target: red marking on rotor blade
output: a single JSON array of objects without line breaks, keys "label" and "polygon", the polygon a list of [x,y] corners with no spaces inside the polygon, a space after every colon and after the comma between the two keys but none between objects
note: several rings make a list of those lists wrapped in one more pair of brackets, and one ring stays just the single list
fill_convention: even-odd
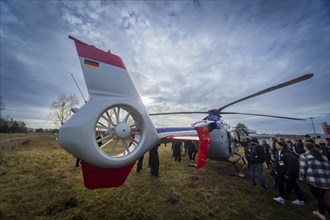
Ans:
[{"label": "red marking on rotor blade", "polygon": [[135,163],[128,165],[129,166],[113,169],[99,168],[82,161],[82,167],[84,182],[85,187],[89,189],[94,189],[107,188],[118,187],[122,185],[123,185],[131,170]]},{"label": "red marking on rotor blade", "polygon": [[196,169],[199,169],[205,166],[207,157],[208,155],[209,147],[210,149],[211,138],[210,134],[207,128],[205,127],[196,127],[200,141],[199,139],[199,148],[198,153],[197,164]]}]

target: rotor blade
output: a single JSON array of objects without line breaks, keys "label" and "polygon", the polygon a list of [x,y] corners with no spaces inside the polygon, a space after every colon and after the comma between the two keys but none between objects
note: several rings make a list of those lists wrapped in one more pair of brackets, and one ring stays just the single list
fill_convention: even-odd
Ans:
[{"label": "rotor blade", "polygon": [[221,114],[237,114],[244,115],[259,116],[266,117],[279,118],[283,119],[296,120],[306,120],[308,119],[298,118],[289,117],[281,116],[269,115],[261,114],[247,113],[231,112],[221,112]]},{"label": "rotor blade", "polygon": [[[261,95],[269,92],[274,91],[281,88],[294,84],[308,79],[312,77],[313,75],[313,73],[309,73],[304,75],[288,81],[274,86],[268,88],[253,94],[245,97],[233,102],[226,105],[218,109],[214,114],[218,114],[221,113],[222,110],[232,105],[245,100]],[[203,119],[205,120],[207,117]]]},{"label": "rotor blade", "polygon": [[158,113],[154,113],[148,114],[151,116],[164,115],[168,115],[183,114],[209,114],[209,112],[205,111],[194,111],[190,112],[174,112]]}]

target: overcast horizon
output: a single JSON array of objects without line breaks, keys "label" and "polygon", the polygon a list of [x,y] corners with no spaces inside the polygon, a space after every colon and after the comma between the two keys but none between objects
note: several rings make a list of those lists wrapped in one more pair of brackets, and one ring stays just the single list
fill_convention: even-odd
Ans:
[{"label": "overcast horizon", "polygon": [[[27,123],[31,128],[51,128],[48,119],[52,102],[56,101],[61,94],[75,94],[80,99],[80,107],[85,103],[71,76],[73,74],[84,96],[88,100],[88,94],[73,41],[68,39],[70,35],[106,51],[110,49],[112,53],[121,57],[149,113],[176,111],[205,111],[223,106],[236,100],[264,89],[308,73],[315,73],[312,78],[303,82],[241,102],[227,108],[226,111],[254,113],[302,118],[316,117],[313,120],[317,134],[322,132],[321,121],[330,124],[330,52],[329,1],[150,1],[17,1],[1,1],[1,43],[0,47],[1,57],[1,94],[5,108],[2,114]],[[259,133],[272,133],[297,134],[314,133],[311,120],[299,121],[240,115],[223,115],[223,119],[230,125],[235,126],[240,122]],[[172,115],[170,116],[151,116],[156,127],[175,126],[189,126],[206,115]]]}]

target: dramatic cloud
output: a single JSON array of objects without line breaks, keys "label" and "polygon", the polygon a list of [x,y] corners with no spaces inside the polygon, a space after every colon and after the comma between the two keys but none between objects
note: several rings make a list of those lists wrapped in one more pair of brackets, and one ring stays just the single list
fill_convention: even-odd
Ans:
[{"label": "dramatic cloud", "polygon": [[[329,26],[329,3],[325,1],[282,1],[276,2],[260,1],[85,1],[1,1],[1,94],[6,108],[3,114],[28,122],[33,128],[46,127],[51,104],[62,93],[79,93],[70,74],[73,73],[86,98],[88,96],[74,45],[66,36],[71,35],[104,50],[109,49],[123,59],[133,81],[144,101],[149,112],[186,111],[205,111],[225,105],[233,101],[271,86],[310,72],[315,73],[313,79],[228,107],[227,111],[246,112],[308,118],[315,117],[314,121],[317,132],[321,132],[321,121],[330,121]],[[224,119],[234,126],[239,122],[243,122],[250,128],[259,132],[278,133],[313,133],[311,121],[301,122],[258,117],[234,115],[223,115]],[[153,117],[156,126],[187,126],[204,117],[204,115],[191,115],[187,116]]]}]

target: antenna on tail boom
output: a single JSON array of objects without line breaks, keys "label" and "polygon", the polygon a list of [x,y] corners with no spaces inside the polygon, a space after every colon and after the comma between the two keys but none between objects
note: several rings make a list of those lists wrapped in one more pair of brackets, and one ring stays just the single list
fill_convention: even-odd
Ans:
[{"label": "antenna on tail boom", "polygon": [[71,74],[71,75],[80,93],[83,98],[83,99],[85,102],[86,104],[87,102],[81,90],[80,89],[80,88],[75,79],[72,73]]}]

